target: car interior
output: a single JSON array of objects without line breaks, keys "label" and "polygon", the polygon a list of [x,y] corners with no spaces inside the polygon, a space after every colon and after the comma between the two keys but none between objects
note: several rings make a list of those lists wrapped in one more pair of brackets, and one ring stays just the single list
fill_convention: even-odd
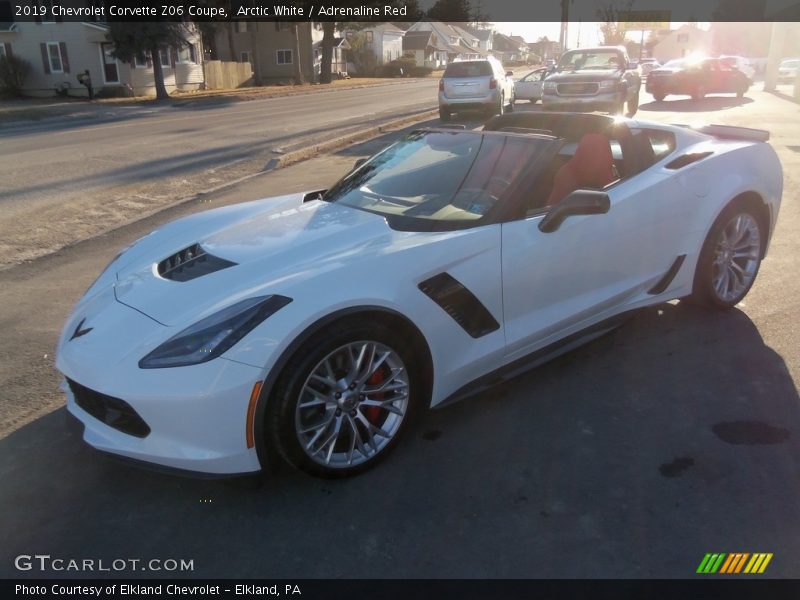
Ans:
[{"label": "car interior", "polygon": [[493,118],[484,127],[484,131],[503,131],[553,136],[564,140],[564,144],[541,176],[532,182],[526,199],[525,214],[530,215],[544,211],[577,189],[602,190],[644,171],[674,150],[676,142],[673,133],[655,129],[631,129],[626,123],[615,121],[612,117],[592,114],[521,113]]}]

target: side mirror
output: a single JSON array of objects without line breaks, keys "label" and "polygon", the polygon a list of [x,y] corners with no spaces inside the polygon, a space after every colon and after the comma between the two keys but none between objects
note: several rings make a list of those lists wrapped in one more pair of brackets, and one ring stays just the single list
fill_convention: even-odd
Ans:
[{"label": "side mirror", "polygon": [[601,191],[580,189],[573,192],[553,206],[539,224],[539,230],[544,233],[549,233],[558,229],[567,217],[579,215],[604,214],[610,210],[610,201],[608,195]]},{"label": "side mirror", "polygon": [[513,77],[514,73],[511,71],[507,71],[506,73],[506,77]]}]

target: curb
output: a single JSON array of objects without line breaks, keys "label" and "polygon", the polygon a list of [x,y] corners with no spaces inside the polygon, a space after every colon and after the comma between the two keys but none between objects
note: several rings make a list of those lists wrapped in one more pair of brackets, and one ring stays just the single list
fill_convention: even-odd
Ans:
[{"label": "curb", "polygon": [[346,135],[291,151],[277,158],[270,160],[262,171],[257,174],[261,174],[296,163],[309,158],[315,154],[328,153],[355,142],[362,141],[378,135],[387,131],[429,118],[438,115],[438,109],[432,109],[394,120],[368,128],[356,131]]}]

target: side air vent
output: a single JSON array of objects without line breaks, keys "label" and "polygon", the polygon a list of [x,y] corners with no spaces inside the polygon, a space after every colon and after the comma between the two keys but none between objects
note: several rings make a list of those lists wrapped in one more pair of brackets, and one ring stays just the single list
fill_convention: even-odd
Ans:
[{"label": "side air vent", "polygon": [[705,152],[691,153],[680,156],[664,166],[668,169],[676,170],[703,159],[714,153],[710,151]]},{"label": "side air vent", "polygon": [[498,329],[499,325],[492,315],[474,294],[448,273],[441,273],[420,283],[418,288],[428,296],[450,315],[471,337],[478,338]]},{"label": "side air vent", "polygon": [[158,265],[158,272],[160,276],[166,279],[178,282],[185,282],[238,264],[209,254],[198,244],[194,244],[162,260]]}]

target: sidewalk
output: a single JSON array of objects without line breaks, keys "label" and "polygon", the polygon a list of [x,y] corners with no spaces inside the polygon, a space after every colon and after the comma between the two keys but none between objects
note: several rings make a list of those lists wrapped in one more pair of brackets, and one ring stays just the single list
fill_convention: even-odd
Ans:
[{"label": "sidewalk", "polygon": [[426,78],[353,78],[345,80],[335,80],[330,84],[278,85],[215,90],[179,91],[173,92],[169,99],[161,101],[149,96],[142,96],[130,98],[117,98],[97,99],[90,102],[83,98],[29,98],[9,100],[0,100],[0,123],[36,120],[67,116],[73,118],[93,118],[104,112],[117,108],[143,106],[180,106],[190,103],[211,103],[222,100],[229,101],[247,101],[306,94],[335,92],[339,90],[396,85],[433,78]]}]

